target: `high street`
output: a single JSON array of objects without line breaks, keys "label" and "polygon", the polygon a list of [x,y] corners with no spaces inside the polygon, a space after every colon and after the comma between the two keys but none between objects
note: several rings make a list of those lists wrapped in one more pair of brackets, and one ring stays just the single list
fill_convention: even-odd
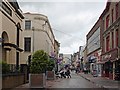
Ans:
[{"label": "high street", "polygon": [[94,84],[85,79],[78,74],[77,74],[73,72],[72,73],[72,78],[61,78],[63,79],[59,78],[61,79],[57,79],[54,81],[48,81],[47,86],[49,88],[99,88],[101,87],[97,86]]}]

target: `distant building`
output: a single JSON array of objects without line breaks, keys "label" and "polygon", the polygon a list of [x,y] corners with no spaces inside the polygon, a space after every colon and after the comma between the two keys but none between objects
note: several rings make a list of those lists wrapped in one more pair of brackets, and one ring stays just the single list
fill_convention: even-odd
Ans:
[{"label": "distant building", "polygon": [[71,54],[63,54],[63,59],[64,65],[71,65]]},{"label": "distant building", "polygon": [[89,66],[90,68],[89,63],[89,62],[87,58],[87,46],[85,46],[83,50],[83,57],[84,69],[85,67],[88,71],[89,70]]},{"label": "distant building", "polygon": [[80,60],[79,56],[80,56],[79,52],[75,52],[77,53],[73,53],[72,58],[72,64],[76,67],[79,62],[80,64]]}]

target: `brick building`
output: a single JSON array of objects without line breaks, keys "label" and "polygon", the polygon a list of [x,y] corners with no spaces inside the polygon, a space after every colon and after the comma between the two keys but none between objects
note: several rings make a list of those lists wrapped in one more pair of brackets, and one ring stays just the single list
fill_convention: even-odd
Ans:
[{"label": "brick building", "polygon": [[102,58],[102,62],[103,64],[102,71],[102,76],[107,77],[111,79],[114,79],[115,77],[115,71],[116,69],[120,70],[120,1],[118,2],[107,2],[107,3],[106,7],[101,16],[102,20],[103,27],[102,34],[102,56],[101,54]]}]

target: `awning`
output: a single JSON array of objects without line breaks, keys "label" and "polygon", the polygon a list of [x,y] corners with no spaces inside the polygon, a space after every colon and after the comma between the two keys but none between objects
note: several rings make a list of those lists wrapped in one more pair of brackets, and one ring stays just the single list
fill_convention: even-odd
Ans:
[{"label": "awning", "polygon": [[116,59],[114,60],[109,60],[105,61],[97,62],[97,64],[103,64],[109,62],[109,61],[112,62],[116,61]]}]

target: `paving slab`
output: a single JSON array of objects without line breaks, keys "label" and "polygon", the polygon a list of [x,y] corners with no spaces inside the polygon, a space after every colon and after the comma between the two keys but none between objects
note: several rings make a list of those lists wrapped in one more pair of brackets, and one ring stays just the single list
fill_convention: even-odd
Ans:
[{"label": "paving slab", "polygon": [[120,89],[120,81],[111,80],[107,78],[98,76],[99,77],[94,77],[90,74],[79,73],[80,76],[93,83],[94,83],[99,86],[105,88],[116,88]]}]

